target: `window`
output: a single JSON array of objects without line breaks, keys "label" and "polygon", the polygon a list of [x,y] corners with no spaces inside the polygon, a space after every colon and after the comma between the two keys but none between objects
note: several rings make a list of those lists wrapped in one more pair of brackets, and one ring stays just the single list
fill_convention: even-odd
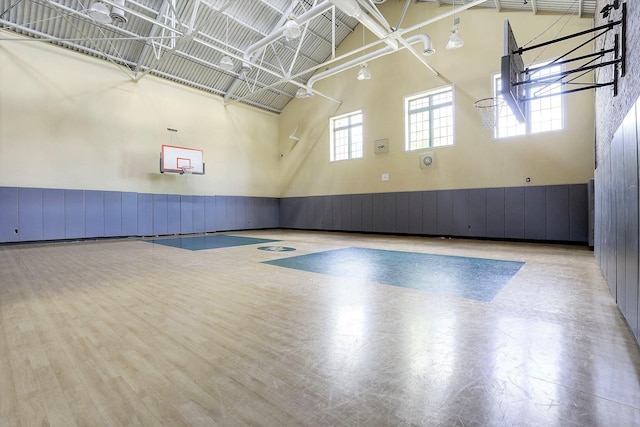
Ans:
[{"label": "window", "polygon": [[[560,130],[564,129],[564,102],[561,94],[562,84],[553,78],[549,83],[541,82],[526,86],[526,98],[545,96],[539,99],[528,101],[525,105],[526,110],[525,115],[526,119],[524,123],[519,123],[514,116],[510,108],[506,104],[499,113],[494,131],[494,138],[502,138]],[[530,79],[538,79],[560,73],[563,68],[559,65],[553,65],[532,73]],[[500,73],[494,76],[494,97],[502,98],[499,93],[500,83]]]},{"label": "window", "polygon": [[453,133],[454,129],[453,116],[453,86],[447,86],[443,88],[406,97],[404,101],[405,117],[405,151],[416,150],[426,148],[453,145]]},{"label": "window", "polygon": [[355,112],[330,118],[330,160],[333,161],[343,160],[363,157],[363,115],[361,110]]}]

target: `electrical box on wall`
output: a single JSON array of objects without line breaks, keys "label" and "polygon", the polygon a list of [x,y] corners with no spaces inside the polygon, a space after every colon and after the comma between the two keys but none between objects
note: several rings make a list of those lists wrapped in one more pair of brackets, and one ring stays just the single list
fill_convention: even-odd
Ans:
[{"label": "electrical box on wall", "polygon": [[381,139],[374,141],[375,146],[375,153],[378,154],[384,153],[388,153],[389,149],[389,140],[387,139]]}]

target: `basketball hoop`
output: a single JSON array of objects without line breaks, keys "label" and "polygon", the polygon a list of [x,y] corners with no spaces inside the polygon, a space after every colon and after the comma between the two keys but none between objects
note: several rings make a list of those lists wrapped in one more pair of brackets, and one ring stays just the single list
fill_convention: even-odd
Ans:
[{"label": "basketball hoop", "polygon": [[188,174],[192,174],[194,167],[195,166],[181,166],[178,168],[182,171],[180,173],[181,175]]},{"label": "basketball hoop", "polygon": [[505,103],[502,99],[489,97],[481,99],[474,102],[474,106],[480,114],[482,121],[482,125],[484,129],[493,129],[496,124],[498,116],[501,110]]}]

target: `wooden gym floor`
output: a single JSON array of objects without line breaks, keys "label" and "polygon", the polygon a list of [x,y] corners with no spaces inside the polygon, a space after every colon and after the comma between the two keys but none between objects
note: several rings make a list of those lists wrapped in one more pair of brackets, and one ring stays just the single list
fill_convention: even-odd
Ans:
[{"label": "wooden gym floor", "polygon": [[[640,424],[640,349],[615,304],[590,251],[582,247],[427,238],[270,230],[227,234],[279,241],[273,244],[296,249],[288,252],[257,250],[262,244],[190,250],[134,239],[86,242],[0,246],[0,427],[9,426],[360,426],[505,425],[542,426],[627,426]],[[345,248],[358,248],[435,255],[447,255],[524,263],[493,297],[484,300],[403,286],[392,286],[350,275],[328,274],[281,266],[286,258]],[[430,274],[409,264],[401,264],[407,285]],[[357,264],[353,270],[376,269],[376,265]]]}]

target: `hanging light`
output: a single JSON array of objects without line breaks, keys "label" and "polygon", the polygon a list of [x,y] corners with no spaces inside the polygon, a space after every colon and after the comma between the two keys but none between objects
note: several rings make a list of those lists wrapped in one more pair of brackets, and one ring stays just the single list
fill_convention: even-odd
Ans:
[{"label": "hanging light", "polygon": [[[360,64],[360,68],[357,74],[357,80],[361,81],[363,80],[367,80],[371,79],[371,74],[367,67],[367,64],[368,63],[364,62]],[[362,40],[363,48],[365,45],[365,40],[364,25],[362,28]],[[364,60],[364,49],[362,53]]]},{"label": "hanging light", "polygon": [[233,69],[234,65],[233,60],[228,55],[224,55],[221,59],[219,63],[219,67],[225,71],[229,71]]},{"label": "hanging light", "polygon": [[446,50],[451,50],[459,48],[463,46],[464,45],[464,41],[460,35],[458,31],[458,29],[457,25],[454,25],[451,30],[451,34],[446,45]]},{"label": "hanging light", "polygon": [[368,69],[366,61],[365,63],[361,64],[360,67],[361,67],[357,74],[357,79],[361,81],[363,80],[367,80],[371,79],[371,74],[369,70]]},{"label": "hanging light", "polygon": [[127,23],[128,19],[125,14],[124,8],[125,4],[125,0],[114,0],[114,4],[111,9],[110,17],[114,22],[119,23]]},{"label": "hanging light", "polygon": [[112,24],[112,19],[110,16],[110,12],[109,8],[105,3],[99,2],[94,2],[90,8],[87,13],[92,19],[98,22],[106,24]]},{"label": "hanging light", "polygon": [[300,26],[299,25],[296,21],[294,17],[292,17],[286,22],[284,31],[283,33],[284,35],[287,39],[297,39],[301,34]]},{"label": "hanging light", "polygon": [[[226,71],[230,71],[234,68],[234,64],[233,61],[229,55],[225,54],[221,59],[219,63],[219,67],[223,70]],[[226,34],[225,41],[226,49],[228,49],[228,28],[229,24],[228,22],[229,18],[227,14],[226,19]]]},{"label": "hanging light", "polygon": [[313,94],[309,89],[309,92],[306,88],[300,87],[297,91],[295,97],[296,95],[296,98],[304,99],[305,98],[311,97]]},{"label": "hanging light", "polygon": [[[454,12],[453,25],[446,47],[447,50],[451,50],[459,48],[463,46],[464,42],[458,31],[458,26],[460,22],[460,19],[455,17],[455,13]],[[455,0],[452,3],[455,11]]]}]

